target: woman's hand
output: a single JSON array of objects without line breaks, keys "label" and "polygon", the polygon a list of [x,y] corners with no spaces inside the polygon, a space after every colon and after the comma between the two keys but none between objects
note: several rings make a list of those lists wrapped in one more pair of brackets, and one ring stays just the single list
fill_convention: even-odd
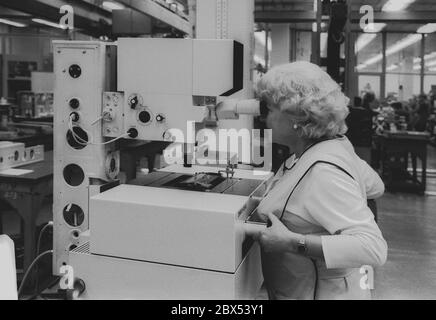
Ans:
[{"label": "woman's hand", "polygon": [[292,252],[297,252],[296,248],[298,241],[298,237],[301,236],[291,231],[273,214],[269,212],[268,218],[271,223],[271,226],[262,231],[259,235],[258,241],[259,241],[262,247],[265,252],[283,252],[287,251]]}]

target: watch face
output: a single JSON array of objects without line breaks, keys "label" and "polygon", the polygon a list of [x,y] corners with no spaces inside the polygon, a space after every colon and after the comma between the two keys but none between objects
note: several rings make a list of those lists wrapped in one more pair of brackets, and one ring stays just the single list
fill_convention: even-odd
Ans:
[{"label": "watch face", "polygon": [[307,250],[306,244],[304,240],[300,240],[297,246],[298,253],[301,254],[305,254]]}]

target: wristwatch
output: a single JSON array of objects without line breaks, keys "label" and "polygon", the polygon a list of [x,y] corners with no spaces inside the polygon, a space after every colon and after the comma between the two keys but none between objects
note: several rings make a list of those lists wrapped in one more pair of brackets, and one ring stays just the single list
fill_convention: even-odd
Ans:
[{"label": "wristwatch", "polygon": [[308,250],[307,248],[306,241],[306,237],[304,235],[298,240],[297,247],[297,253],[302,255],[306,255]]}]

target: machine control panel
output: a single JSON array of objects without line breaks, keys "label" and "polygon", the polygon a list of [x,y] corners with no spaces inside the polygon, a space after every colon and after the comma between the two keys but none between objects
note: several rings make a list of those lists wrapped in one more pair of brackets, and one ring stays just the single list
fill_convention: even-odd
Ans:
[{"label": "machine control panel", "polygon": [[124,134],[125,134],[124,123],[124,94],[120,92],[103,92],[103,109],[102,113],[103,129],[103,134],[105,137],[116,138]]}]

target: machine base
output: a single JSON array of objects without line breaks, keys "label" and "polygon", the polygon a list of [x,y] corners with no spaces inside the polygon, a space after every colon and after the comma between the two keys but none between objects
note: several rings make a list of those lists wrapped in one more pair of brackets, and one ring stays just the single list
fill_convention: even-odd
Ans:
[{"label": "machine base", "polygon": [[263,281],[261,266],[259,245],[255,243],[235,273],[229,273],[154,263],[94,255],[89,253],[89,242],[70,252],[70,263],[74,271],[74,277],[82,279],[85,283],[86,289],[80,299],[105,300],[124,300],[128,299],[141,300],[251,300],[257,296]]}]

